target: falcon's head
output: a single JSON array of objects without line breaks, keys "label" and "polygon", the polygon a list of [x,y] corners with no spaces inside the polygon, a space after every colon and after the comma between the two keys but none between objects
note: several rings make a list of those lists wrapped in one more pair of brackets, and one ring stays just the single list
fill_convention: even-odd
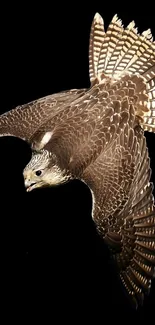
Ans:
[{"label": "falcon's head", "polygon": [[67,181],[67,177],[64,172],[58,165],[57,159],[55,155],[46,150],[42,150],[39,152],[33,153],[30,161],[26,166],[23,172],[24,180],[27,191],[30,191],[37,188],[44,187],[61,184]]}]

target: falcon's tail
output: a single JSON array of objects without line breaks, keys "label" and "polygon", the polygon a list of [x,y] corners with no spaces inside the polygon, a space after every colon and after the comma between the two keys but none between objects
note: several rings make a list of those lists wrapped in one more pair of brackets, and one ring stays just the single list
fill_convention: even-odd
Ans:
[{"label": "falcon's tail", "polygon": [[142,125],[144,130],[155,132],[155,43],[153,40],[150,29],[144,32],[140,35],[135,27],[135,23],[131,22],[124,30],[121,20],[118,19],[117,15],[114,16],[106,32],[104,30],[104,23],[102,18],[97,12],[92,23],[90,36],[89,57],[89,70],[91,85],[100,82],[107,77],[109,77],[118,80],[125,74],[135,74],[143,76],[146,84],[148,99],[148,112],[145,113]]}]

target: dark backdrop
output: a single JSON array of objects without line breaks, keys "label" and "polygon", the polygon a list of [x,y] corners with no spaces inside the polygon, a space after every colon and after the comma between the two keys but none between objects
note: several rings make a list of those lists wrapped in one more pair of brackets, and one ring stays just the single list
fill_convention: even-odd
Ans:
[{"label": "dark backdrop", "polygon": [[[21,140],[12,138],[0,138],[1,157],[0,162],[1,184],[0,190],[1,210],[1,268],[2,272],[1,281],[3,303],[6,317],[12,314],[20,318],[21,325],[31,310],[35,318],[43,313],[43,324],[47,324],[46,315],[53,324],[70,320],[74,325],[78,318],[86,323],[95,315],[95,325],[108,320],[124,321],[128,319],[139,320],[153,316],[155,304],[155,281],[153,284],[150,296],[146,300],[143,308],[136,312],[130,308],[120,286],[114,269],[111,264],[108,251],[96,233],[91,217],[91,195],[87,187],[79,182],[75,182],[56,188],[38,190],[30,193],[25,193],[22,171],[30,158],[31,152],[27,144]],[[74,2],[69,5],[55,4],[51,3],[51,7],[45,4],[32,6],[22,2],[22,6],[8,5],[1,10],[1,74],[1,102],[0,109],[1,113],[40,97],[67,89],[89,87],[88,58],[89,31],[94,14],[98,11],[104,18],[106,28],[116,12],[126,26],[131,20],[135,20],[140,32],[150,27],[155,36],[155,24],[151,3],[146,6],[139,6],[139,10],[130,2],[121,5],[103,2],[102,5],[94,4],[87,9],[80,3]],[[155,183],[155,157],[154,152],[155,134],[146,134],[151,160],[151,165],[153,170],[152,179]]]}]

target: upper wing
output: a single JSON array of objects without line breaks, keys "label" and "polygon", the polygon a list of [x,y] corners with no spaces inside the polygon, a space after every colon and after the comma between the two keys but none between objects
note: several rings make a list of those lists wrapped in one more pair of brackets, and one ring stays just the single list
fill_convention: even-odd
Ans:
[{"label": "upper wing", "polygon": [[146,140],[140,127],[133,128],[128,122],[116,141],[92,164],[85,170],[82,178],[91,189],[93,200],[93,219],[99,232],[111,250],[119,268],[120,276],[126,290],[136,305],[143,302],[144,294],[149,292],[151,285],[151,280],[155,274],[155,210],[150,179],[151,172],[149,162],[148,151],[146,147]]},{"label": "upper wing", "polygon": [[0,116],[0,136],[13,136],[18,137],[25,140],[29,143],[31,138],[38,128],[48,119],[56,114],[61,110],[65,109],[66,105],[69,105],[71,102],[84,95],[85,89],[78,90],[74,90],[66,91],[52,95],[36,100],[32,102],[15,108],[8,112],[7,112]]},{"label": "upper wing", "polygon": [[116,137],[119,130],[124,124],[128,118],[129,107],[135,107],[135,112],[137,119],[136,123],[142,122],[145,111],[148,111],[147,104],[146,85],[142,77],[125,75],[121,80],[114,82],[111,80],[106,79],[104,83],[96,84],[91,88],[81,97],[73,101],[65,107],[65,110],[61,110],[54,116],[48,118],[37,130],[34,134],[31,140],[33,144],[34,149],[39,150],[43,148],[54,151],[54,146],[57,146],[57,150],[56,154],[62,156],[62,152],[66,151],[68,150],[71,160],[71,167],[77,171],[77,166],[81,165],[81,160],[85,161],[82,168],[84,168],[104,150],[105,146],[109,146],[110,142]]}]

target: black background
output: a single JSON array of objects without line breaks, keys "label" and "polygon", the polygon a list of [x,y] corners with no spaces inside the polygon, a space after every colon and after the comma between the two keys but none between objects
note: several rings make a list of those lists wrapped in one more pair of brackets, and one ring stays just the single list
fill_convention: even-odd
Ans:
[{"label": "black background", "polygon": [[[115,321],[138,320],[148,319],[154,315],[155,299],[155,280],[150,295],[145,301],[144,307],[135,312],[128,304],[117,278],[114,268],[111,264],[108,251],[96,233],[94,225],[91,219],[91,195],[88,188],[83,184],[77,181],[55,188],[37,190],[30,193],[25,192],[22,174],[23,169],[30,159],[31,153],[29,146],[21,140],[13,138],[0,138],[1,157],[0,161],[1,183],[0,191],[1,213],[1,284],[1,294],[6,318],[10,315],[20,319],[21,325],[32,310],[34,319],[43,315],[43,324],[47,323],[45,318],[54,323],[69,321],[74,325],[78,319],[88,324],[95,314],[94,324],[104,323],[107,315],[111,322],[114,316]],[[51,6],[45,4],[32,6],[22,2],[22,6],[13,4],[1,9],[1,27],[0,31],[1,39],[1,103],[0,107],[1,113],[40,97],[67,89],[89,87],[88,58],[89,32],[94,14],[98,11],[104,18],[106,28],[115,13],[122,19],[125,26],[134,19],[140,33],[150,27],[155,37],[154,13],[150,3],[137,9],[135,5],[129,2],[122,5],[102,2],[101,6],[96,0],[94,5],[84,8],[84,3],[73,2],[69,5],[51,2]],[[146,134],[153,172],[152,179],[155,184],[155,159],[154,150],[155,134]]]}]

